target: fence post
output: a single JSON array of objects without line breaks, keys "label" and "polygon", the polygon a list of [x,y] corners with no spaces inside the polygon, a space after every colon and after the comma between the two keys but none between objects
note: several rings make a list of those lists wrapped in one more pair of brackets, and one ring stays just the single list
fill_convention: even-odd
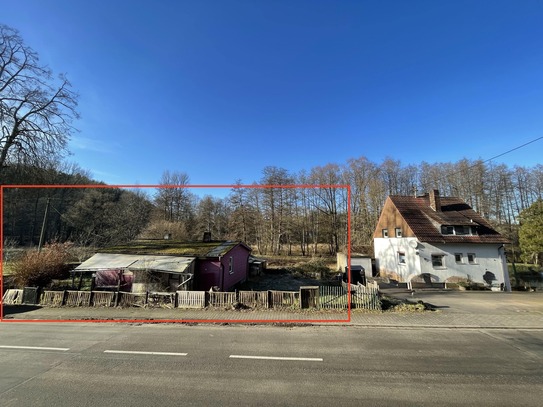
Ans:
[{"label": "fence post", "polygon": [[273,303],[273,294],[271,290],[269,290],[267,291],[268,301],[268,308],[273,308],[274,304]]},{"label": "fence post", "polygon": [[67,292],[65,289],[63,292],[63,295],[62,300],[60,305],[62,306],[65,305],[66,302]]}]

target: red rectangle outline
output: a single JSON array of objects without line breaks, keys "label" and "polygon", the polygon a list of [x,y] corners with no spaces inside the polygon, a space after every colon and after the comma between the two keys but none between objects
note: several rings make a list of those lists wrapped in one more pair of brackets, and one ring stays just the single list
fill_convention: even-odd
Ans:
[{"label": "red rectangle outline", "polygon": [[[325,188],[345,188],[347,192],[347,262],[349,271],[351,267],[351,189],[349,184],[328,184],[316,185],[312,184],[284,185],[261,185],[257,184],[247,185],[236,184],[232,185],[221,185],[217,184],[205,185],[200,184],[192,185],[156,185],[152,184],[140,185],[65,185],[59,184],[37,185],[14,184],[10,185],[0,185],[0,293],[3,293],[3,203],[4,189],[23,188],[41,188],[45,189],[62,188],[122,188],[127,189],[150,188],[201,188],[257,189],[270,188],[306,188],[310,189]],[[301,324],[322,323],[351,323],[351,293],[348,289],[347,296],[348,300],[347,319],[323,320],[318,319],[304,320],[297,319],[279,320],[216,320],[206,319],[202,320],[164,319],[157,320],[119,319],[84,319],[80,320],[74,319],[33,320],[15,319],[5,319],[3,313],[3,294],[0,298],[0,323],[39,323],[43,322],[60,323],[84,323],[88,322],[99,323],[187,323],[260,323],[264,324],[269,323],[297,323]],[[347,284],[351,284],[351,276],[349,272]]]}]

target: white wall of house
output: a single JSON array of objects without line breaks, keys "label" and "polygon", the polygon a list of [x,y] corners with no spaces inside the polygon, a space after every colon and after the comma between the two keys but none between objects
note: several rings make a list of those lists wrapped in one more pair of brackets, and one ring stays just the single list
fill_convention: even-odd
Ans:
[{"label": "white wall of house", "polygon": [[[439,244],[419,243],[420,269],[422,273],[428,273],[438,277],[440,281],[444,281],[449,278],[456,277],[470,279],[474,282],[481,283],[485,283],[483,276],[488,272],[493,273],[496,279],[492,284],[498,286],[502,283],[508,284],[507,265],[501,244]],[[436,266],[432,261],[432,255],[443,255],[443,266]]]},{"label": "white wall of house", "polygon": [[[435,277],[434,280],[442,282],[452,277],[468,278],[477,283],[485,283],[484,276],[487,271],[494,274],[496,279],[492,284],[498,286],[504,282],[506,290],[510,290],[506,259],[502,245],[498,244],[437,244],[421,243],[415,238],[375,238],[374,245],[377,269],[382,276],[387,276],[406,282],[423,273],[427,273]],[[432,256],[442,256],[443,266],[436,266],[432,261]],[[473,261],[469,261],[470,256]]]},{"label": "white wall of house", "polygon": [[[401,238],[392,237],[388,238],[374,238],[374,250],[376,262],[376,267],[380,275],[398,279],[398,281],[407,281],[413,276],[421,274],[421,268],[420,259],[418,255],[418,240],[415,238]],[[400,254],[403,254],[403,258],[406,262],[401,262]]]}]

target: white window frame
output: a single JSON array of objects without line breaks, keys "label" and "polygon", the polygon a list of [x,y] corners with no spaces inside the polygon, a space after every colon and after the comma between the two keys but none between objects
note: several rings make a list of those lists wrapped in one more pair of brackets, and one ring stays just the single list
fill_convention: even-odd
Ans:
[{"label": "white window frame", "polygon": [[[475,253],[467,253],[468,261],[469,264],[477,264],[477,258]],[[471,256],[471,261],[470,259]]]},{"label": "white window frame", "polygon": [[384,238],[388,238],[388,229],[382,229],[382,237]]},{"label": "white window frame", "polygon": [[458,264],[462,264],[464,263],[463,254],[461,253],[454,253],[455,258],[455,262]]},{"label": "white window frame", "polygon": [[395,228],[395,235],[397,238],[401,238],[402,236],[402,228]]},{"label": "white window frame", "polygon": [[405,252],[398,251],[397,253],[398,255],[398,264],[403,265],[407,264],[406,263],[406,257]]}]

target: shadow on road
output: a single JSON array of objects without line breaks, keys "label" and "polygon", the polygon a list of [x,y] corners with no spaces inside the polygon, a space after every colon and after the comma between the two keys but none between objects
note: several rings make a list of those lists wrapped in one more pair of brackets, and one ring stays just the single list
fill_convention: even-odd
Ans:
[{"label": "shadow on road", "polygon": [[9,317],[15,314],[24,313],[40,309],[43,307],[37,305],[3,305],[3,314],[4,318],[11,318]]}]

